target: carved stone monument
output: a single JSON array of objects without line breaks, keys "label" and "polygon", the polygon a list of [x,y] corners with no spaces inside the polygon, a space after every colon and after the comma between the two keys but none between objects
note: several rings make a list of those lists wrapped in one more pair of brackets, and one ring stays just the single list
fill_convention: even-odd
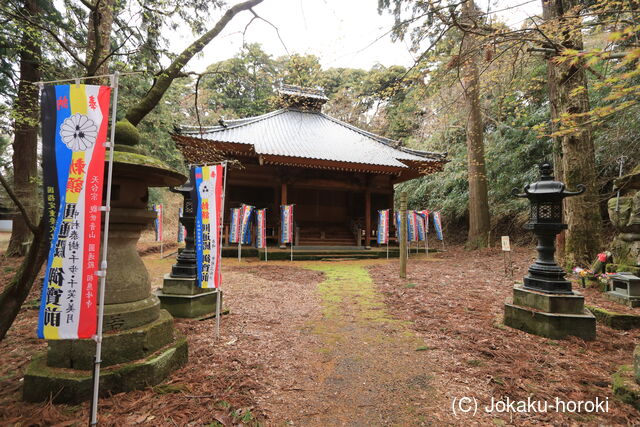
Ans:
[{"label": "carved stone monument", "polygon": [[608,203],[608,211],[611,222],[618,233],[611,244],[611,250],[613,262],[608,265],[608,270],[614,272],[629,272],[640,277],[640,165],[630,173],[614,181],[614,190],[620,191],[620,196],[611,198]]}]

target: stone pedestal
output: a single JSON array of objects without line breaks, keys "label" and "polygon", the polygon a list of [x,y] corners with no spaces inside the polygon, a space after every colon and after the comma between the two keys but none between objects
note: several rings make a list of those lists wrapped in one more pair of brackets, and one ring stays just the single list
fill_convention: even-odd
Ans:
[{"label": "stone pedestal", "polygon": [[513,300],[505,303],[504,312],[504,324],[511,327],[530,333],[554,339],[563,339],[570,335],[579,337],[586,340],[594,340],[596,335],[596,320],[592,313],[584,307],[584,297],[575,291],[571,294],[550,294],[526,289],[520,284],[516,284],[513,290]]},{"label": "stone pedestal", "polygon": [[609,277],[610,291],[606,293],[606,296],[613,301],[632,307],[640,307],[640,278],[628,272],[621,272]]},{"label": "stone pedestal", "polygon": [[[115,393],[148,387],[162,381],[169,373],[185,364],[187,360],[187,342],[175,333],[172,316],[165,310],[161,309],[158,297],[152,294],[148,273],[136,247],[141,231],[155,219],[155,213],[147,210],[148,196],[148,187],[176,185],[182,183],[187,178],[165,166],[157,160],[131,152],[116,152],[115,156],[108,249],[108,265],[105,292],[104,323],[100,388],[101,394]],[[28,401],[44,401],[52,398],[55,403],[76,403],[91,398],[93,363],[96,343],[92,340],[50,340],[46,354],[35,356],[24,377],[23,398]]]},{"label": "stone pedestal", "polygon": [[[173,277],[169,274],[164,275],[163,287],[155,292],[160,300],[162,309],[165,309],[177,318],[196,318],[205,316],[215,312],[218,301],[218,290],[214,289],[205,289],[198,287],[197,282],[195,278],[189,278]],[[222,293],[220,290],[220,303],[222,303]]]}]

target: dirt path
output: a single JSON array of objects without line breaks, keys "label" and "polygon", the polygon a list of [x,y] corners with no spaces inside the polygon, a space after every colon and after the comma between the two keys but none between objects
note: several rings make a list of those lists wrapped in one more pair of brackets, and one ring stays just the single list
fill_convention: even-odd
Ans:
[{"label": "dirt path", "polygon": [[430,383],[432,371],[420,340],[409,330],[406,323],[392,318],[367,271],[372,262],[333,262],[305,263],[304,268],[324,273],[324,280],[318,286],[322,316],[310,323],[309,333],[318,336],[321,347],[317,348],[319,360],[310,360],[308,365],[316,377],[306,375],[297,385],[299,393],[281,401],[281,405],[273,406],[274,421],[291,421],[296,425],[324,426],[419,425],[428,420],[429,407],[434,400]]},{"label": "dirt path", "polygon": [[[598,325],[598,340],[588,343],[575,339],[557,342],[507,328],[500,324],[504,300],[510,294],[514,279],[502,277],[502,255],[497,249],[471,253],[452,247],[444,254],[410,259],[408,280],[398,279],[397,260],[322,262],[271,262],[223,260],[225,307],[231,311],[221,319],[221,340],[213,338],[213,320],[176,319],[176,330],[188,337],[190,362],[157,386],[100,399],[102,426],[138,425],[153,426],[223,425],[304,426],[458,425],[462,423],[486,425],[562,425],[636,424],[640,417],[632,407],[616,400],[611,391],[611,376],[621,364],[630,364],[640,330],[620,331]],[[88,401],[76,406],[21,402],[22,377],[31,357],[47,345],[34,337],[37,311],[26,305],[4,341],[0,342],[0,425],[84,425],[88,412]],[[579,400],[609,398],[612,410],[605,414],[486,414],[477,418],[455,418],[450,409],[452,397],[474,396],[486,404],[492,397]],[[151,254],[143,258],[156,286],[174,261]],[[531,250],[515,250],[516,277],[521,277],[530,260]],[[595,306],[601,303],[602,295],[586,289],[587,301]],[[10,273],[15,265],[4,263],[0,272]],[[37,287],[28,300],[38,302]]]}]

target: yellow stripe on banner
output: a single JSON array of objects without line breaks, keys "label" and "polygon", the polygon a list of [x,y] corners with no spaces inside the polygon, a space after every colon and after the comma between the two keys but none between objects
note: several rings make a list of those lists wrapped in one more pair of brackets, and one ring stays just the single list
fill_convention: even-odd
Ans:
[{"label": "yellow stripe on banner", "polygon": [[[44,325],[43,334],[45,339],[59,339],[59,328],[54,326],[50,325]],[[62,268],[62,258],[58,257],[53,257],[51,268]],[[56,290],[62,288],[53,283],[49,282],[48,287],[50,293],[56,292]],[[55,305],[51,304],[47,304],[46,309],[51,310],[56,310],[56,308],[59,310]],[[47,296],[43,297],[47,299]]]},{"label": "yellow stripe on banner", "polygon": [[87,97],[86,92],[85,85],[81,84],[82,85],[70,84],[70,91],[71,113],[72,115],[78,113],[85,115],[87,114],[88,105],[87,104]]}]

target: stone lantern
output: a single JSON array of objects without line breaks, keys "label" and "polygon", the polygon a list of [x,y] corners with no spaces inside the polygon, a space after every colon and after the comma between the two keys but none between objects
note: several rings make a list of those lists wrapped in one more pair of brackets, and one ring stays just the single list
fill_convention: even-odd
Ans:
[{"label": "stone lantern", "polygon": [[183,196],[183,214],[179,221],[184,227],[186,232],[185,239],[185,248],[181,249],[177,257],[177,263],[172,266],[171,277],[195,278],[197,274],[196,255],[194,240],[195,226],[195,211],[191,195],[194,188],[192,182],[188,181],[181,186],[176,188],[170,188],[170,191],[179,194]]},{"label": "stone lantern", "polygon": [[579,191],[575,192],[566,191],[563,183],[554,180],[550,163],[540,164],[540,181],[525,186],[523,194],[516,194],[515,188],[513,192],[516,197],[527,197],[530,202],[530,214],[528,223],[524,225],[524,229],[532,230],[538,240],[537,250],[538,256],[535,262],[528,269],[529,275],[524,277],[524,288],[536,291],[555,294],[572,294],[571,283],[565,279],[565,272],[554,260],[556,235],[568,227],[563,222],[563,209],[562,202],[564,198],[581,194],[585,191],[585,186],[579,185]]},{"label": "stone lantern", "polygon": [[[173,371],[183,366],[187,360],[187,340],[174,330],[172,315],[160,307],[160,300],[151,291],[151,285],[148,272],[137,250],[137,243],[142,231],[154,221],[156,213],[148,209],[148,188],[153,187],[167,187],[181,185],[187,178],[158,160],[145,154],[138,145],[139,133],[128,121],[116,123],[110,226],[108,245],[108,266],[105,291],[104,326],[100,388],[102,394],[115,393],[144,388],[159,383]],[[75,340],[49,340],[46,353],[34,357],[24,377],[23,399],[29,401],[45,401],[52,398],[55,403],[76,403],[91,398],[95,343],[92,339]]]},{"label": "stone lantern", "polygon": [[179,251],[176,264],[172,265],[172,273],[164,275],[163,286],[155,292],[161,302],[161,307],[171,313],[176,318],[192,318],[205,317],[215,312],[219,297],[222,304],[222,292],[215,289],[200,288],[198,285],[195,244],[195,218],[196,214],[192,198],[193,193],[193,175],[188,182],[177,188],[172,188],[171,191],[182,195],[184,199],[183,204],[183,215],[180,221],[186,230],[185,247]]},{"label": "stone lantern", "polygon": [[584,308],[584,296],[572,290],[571,282],[565,279],[565,272],[555,261],[555,245],[556,235],[568,227],[563,223],[562,202],[564,198],[581,194],[586,190],[581,184],[576,192],[566,191],[563,183],[554,180],[551,164],[545,163],[540,166],[540,180],[524,187],[525,194],[520,194],[514,189],[514,196],[528,198],[530,202],[530,211],[529,220],[525,228],[533,231],[538,240],[536,261],[530,266],[522,284],[514,285],[513,303],[506,302],[504,321],[505,325],[550,338],[564,338],[568,335],[573,335],[588,339],[595,339],[595,319],[591,313]]}]

